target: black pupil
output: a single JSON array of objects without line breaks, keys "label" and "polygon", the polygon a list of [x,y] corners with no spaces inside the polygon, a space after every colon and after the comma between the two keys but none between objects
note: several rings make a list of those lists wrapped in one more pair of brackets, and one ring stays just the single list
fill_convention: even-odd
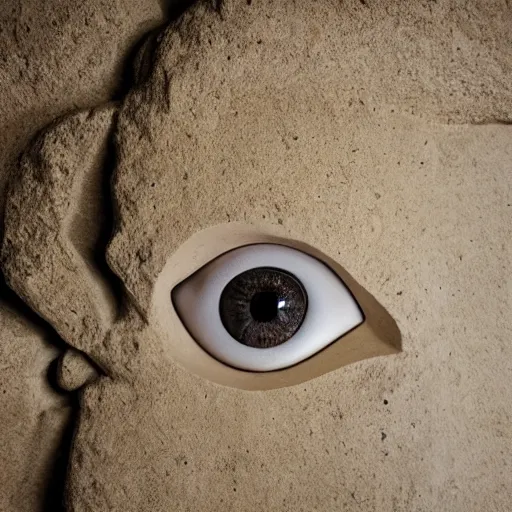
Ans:
[{"label": "black pupil", "polygon": [[254,320],[261,322],[270,322],[277,316],[279,299],[277,293],[270,291],[266,291],[262,292],[257,292],[253,297],[250,304],[250,313]]}]

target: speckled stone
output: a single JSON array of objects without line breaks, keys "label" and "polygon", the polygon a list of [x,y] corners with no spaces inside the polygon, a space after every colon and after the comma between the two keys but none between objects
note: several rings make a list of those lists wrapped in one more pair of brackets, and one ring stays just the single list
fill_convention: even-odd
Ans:
[{"label": "speckled stone", "polygon": [[[511,201],[511,90],[510,8],[497,3],[443,2],[425,5],[399,2],[241,2],[225,1],[220,12],[202,4],[162,31],[154,50],[136,64],[145,74],[119,107],[115,129],[116,163],[112,190],[117,225],[107,253],[109,264],[123,282],[126,302],[102,342],[93,342],[87,325],[81,327],[83,349],[107,374],[84,389],[69,471],[68,508],[75,512],[113,510],[312,511],[506,510],[512,500],[508,469],[512,463],[510,315]],[[288,238],[301,240],[341,263],[391,314],[402,332],[404,350],[400,355],[365,360],[293,387],[254,392],[219,386],[188,371],[168,357],[152,316],[155,286],[166,263],[187,239],[204,228],[233,221],[276,227]],[[174,323],[167,337],[182,337],[183,326]],[[56,311],[54,323],[70,321]]]}]

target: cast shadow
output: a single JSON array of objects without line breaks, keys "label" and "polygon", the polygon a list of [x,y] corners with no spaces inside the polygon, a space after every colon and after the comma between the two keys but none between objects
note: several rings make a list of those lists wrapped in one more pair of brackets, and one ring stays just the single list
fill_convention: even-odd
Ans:
[{"label": "cast shadow", "polygon": [[[75,423],[75,419],[78,412],[78,394],[65,392],[58,387],[54,370],[58,361],[58,357],[50,364],[47,374],[47,380],[53,391],[60,395],[66,396],[66,401],[71,410],[71,415],[64,428],[63,435],[52,460],[48,476],[48,483],[43,495],[41,507],[42,512],[65,512],[63,501],[66,479],[67,466]],[[20,298],[7,286],[3,275],[0,271],[0,301],[8,305],[9,309],[17,316],[25,320],[27,324],[32,325],[35,329],[43,334],[43,342],[57,348],[61,353],[66,349],[67,345],[50,325],[38,315]]]}]

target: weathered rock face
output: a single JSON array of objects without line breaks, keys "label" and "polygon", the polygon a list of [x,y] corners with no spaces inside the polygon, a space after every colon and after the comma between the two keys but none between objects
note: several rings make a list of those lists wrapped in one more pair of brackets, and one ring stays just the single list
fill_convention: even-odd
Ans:
[{"label": "weathered rock face", "polygon": [[[401,3],[383,2],[371,9],[357,1],[340,7],[337,2],[324,1],[309,5],[305,2],[279,4],[224,2],[223,15],[201,7],[165,31],[152,58],[152,70],[146,84],[129,95],[121,110],[117,135],[118,161],[115,195],[121,221],[110,251],[111,262],[137,298],[146,304],[154,279],[168,256],[195,231],[211,224],[236,220],[281,221],[291,230],[308,233],[322,246],[330,245],[334,257],[347,242],[343,236],[334,241],[331,233],[344,234],[345,216],[353,174],[371,173],[389,157],[398,165],[391,151],[404,142],[392,133],[374,162],[366,149],[373,129],[390,132],[397,123],[428,121],[475,124],[511,121],[512,89],[509,78],[512,62],[509,46],[511,33],[510,12],[459,5],[405,6]],[[352,170],[363,157],[366,170]],[[155,246],[154,240],[162,240],[162,248]]]},{"label": "weathered rock face", "polygon": [[50,387],[47,376],[48,364],[59,355],[53,344],[54,338],[34,315],[27,315],[28,308],[24,308],[9,294],[9,305],[2,301],[0,307],[0,422],[1,426],[0,443],[0,510],[6,510],[29,512],[42,509],[45,503],[48,507],[59,502],[52,500],[51,493],[62,492],[62,487],[55,482],[54,477],[63,476],[65,460],[59,461],[59,450],[63,442],[71,411],[70,401],[66,397],[60,396]]},{"label": "weathered rock face", "polygon": [[[78,348],[94,354],[94,346],[102,341],[114,314],[108,310],[112,301],[105,300],[99,275],[82,262],[94,260],[94,247],[88,247],[84,242],[98,239],[102,221],[106,220],[97,204],[103,192],[96,185],[102,181],[95,176],[103,171],[106,148],[115,107],[108,107],[99,111],[83,112],[71,116],[48,128],[22,156],[20,162],[19,179],[12,183],[6,207],[7,214],[2,251],[3,269],[8,284],[41,316],[51,322],[61,337]],[[88,195],[87,181],[95,185]],[[38,213],[27,217],[30,211]]]},{"label": "weathered rock face", "polygon": [[108,101],[121,86],[124,62],[131,49],[144,33],[163,21],[163,13],[159,1],[121,0],[114,2],[93,0],[79,4],[66,0],[52,0],[42,3],[29,0],[4,0],[0,16],[0,92],[2,99],[0,106],[0,166],[3,170],[0,174],[0,189],[2,196],[9,171],[15,172],[16,157],[37,131],[59,116],[75,110],[87,108]]},{"label": "weathered rock face", "polygon": [[[107,253],[109,264],[124,283],[125,301],[102,323],[83,267],[56,264],[68,286],[57,299],[42,284],[55,285],[44,264],[29,283],[14,235],[35,221],[17,215],[14,199],[8,210],[11,233],[3,247],[5,272],[35,310],[48,309],[47,317],[69,344],[87,353],[108,375],[85,387],[69,472],[68,509],[75,511],[102,510],[455,510],[505,509],[512,496],[506,474],[512,462],[510,452],[510,322],[508,316],[512,202],[510,126],[512,111],[510,36],[510,9],[491,4],[408,6],[393,2],[341,4],[328,2],[224,2],[220,13],[201,4],[165,30],[137,61],[138,85],[120,105],[114,131],[116,161],[112,192],[117,224]],[[175,315],[163,323],[155,312],[161,296],[154,289],[171,288],[202,263],[208,248],[198,243],[189,262],[172,257],[192,235],[215,224],[236,222],[275,227],[286,237],[303,241],[344,265],[390,312],[402,331],[404,352],[395,357],[367,360],[294,387],[255,393],[223,387],[188,372],[168,356],[174,344],[193,343]],[[56,128],[54,157],[74,164],[66,167],[83,174],[82,157],[110,130],[111,109],[70,117]],[[57,188],[60,167],[35,158],[18,195],[28,202],[38,194],[34,176],[43,175],[52,219],[74,197],[72,184]],[[50,259],[70,241],[74,258],[88,258],[60,223],[44,222],[34,230],[59,242],[46,248]],[[61,380],[76,388],[73,371],[86,375],[82,362],[72,358],[61,367]],[[86,305],[78,319],[67,314],[76,303]],[[174,274],[168,283],[162,269],[170,261]]]},{"label": "weathered rock face", "polygon": [[[0,231],[3,227],[6,186],[10,174],[16,176],[18,156],[35,134],[57,116],[108,101],[119,88],[125,59],[142,34],[164,20],[159,1],[120,0],[115,2],[89,0],[80,4],[66,0],[50,0],[43,2],[28,0],[3,0],[0,14]],[[68,423],[70,412],[69,401],[50,388],[47,381],[48,364],[58,356],[54,347],[55,333],[27,311],[8,291],[2,278],[0,287],[0,511],[21,512],[46,509],[57,510],[62,492],[62,484],[52,485],[51,480],[60,478],[58,465],[65,470],[65,460],[58,462],[61,437]]]}]

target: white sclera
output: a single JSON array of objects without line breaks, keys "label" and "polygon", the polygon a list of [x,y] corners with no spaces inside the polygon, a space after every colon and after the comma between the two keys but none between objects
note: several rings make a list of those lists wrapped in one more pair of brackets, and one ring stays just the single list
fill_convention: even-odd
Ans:
[{"label": "white sclera", "polygon": [[[226,253],[204,266],[190,277],[175,287],[172,296],[175,307],[182,321],[192,336],[206,351],[219,360],[233,367],[246,370],[263,372],[285,368],[296,364],[313,355],[363,322],[364,317],[357,303],[338,275],[323,263],[309,255],[286,246],[271,244],[257,244],[239,248]],[[271,267],[285,270],[300,280],[308,295],[308,306],[305,318],[299,330],[287,341],[275,347],[262,349],[247,346],[235,340],[227,331],[222,323],[219,310],[219,301],[224,287],[238,274],[257,267]]]}]

